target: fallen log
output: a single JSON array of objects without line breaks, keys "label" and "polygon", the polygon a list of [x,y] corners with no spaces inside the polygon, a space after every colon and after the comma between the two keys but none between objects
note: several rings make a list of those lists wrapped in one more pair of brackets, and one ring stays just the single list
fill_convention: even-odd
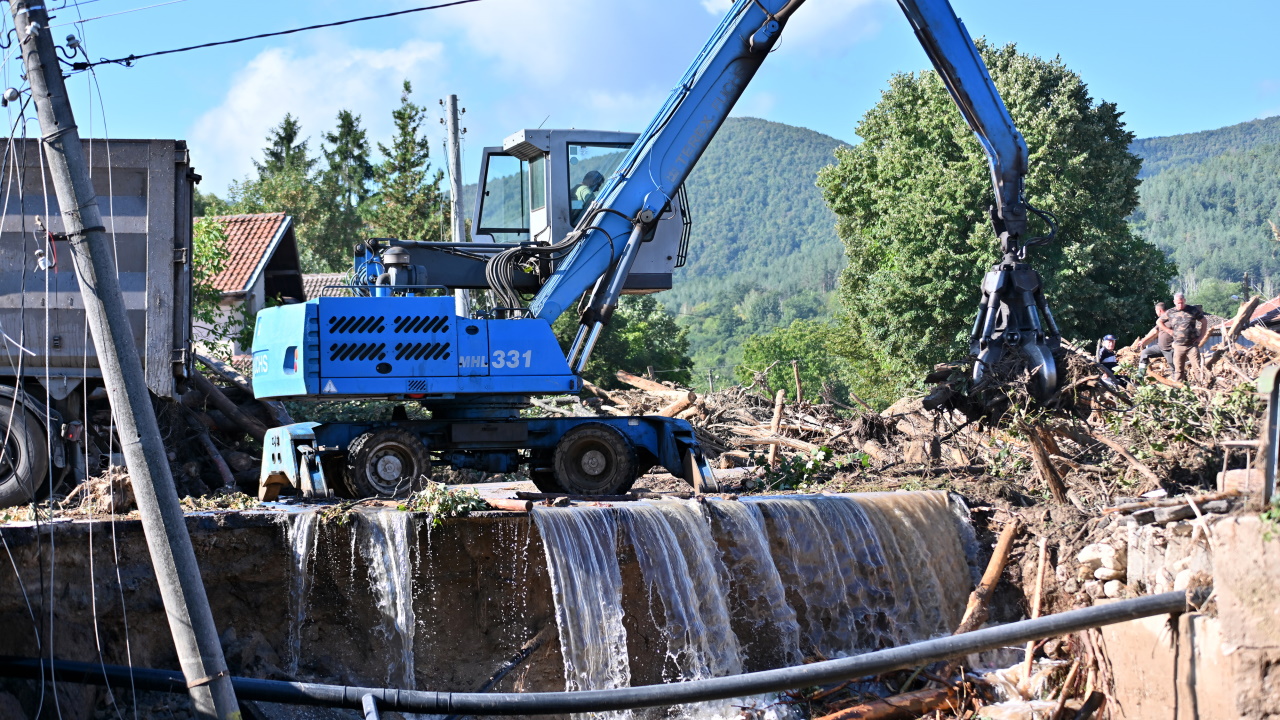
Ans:
[{"label": "fallen log", "polygon": [[1264,347],[1273,352],[1280,353],[1280,334],[1262,327],[1250,327],[1243,330],[1241,333],[1245,338],[1256,344]]},{"label": "fallen log", "polygon": [[1021,519],[1015,515],[1003,528],[987,567],[977,588],[971,593],[961,622],[954,635],[966,633],[979,628],[987,620],[989,604],[1006,565],[1013,540],[1021,526]]},{"label": "fallen log", "polygon": [[1037,428],[1023,425],[1023,429],[1029,438],[1033,461],[1051,492],[1055,501],[1062,505],[1068,502],[1065,485],[1049,457],[1049,452],[1045,449],[1043,441]]},{"label": "fallen log", "polygon": [[675,400],[686,398],[691,402],[697,400],[697,395],[692,391],[673,388],[649,379],[619,370],[615,375],[619,381],[650,394]]},{"label": "fallen log", "polygon": [[618,401],[607,391],[585,380],[583,382],[583,389],[592,395],[611,404],[617,404]]},{"label": "fallen log", "polygon": [[[772,419],[770,427],[771,433],[775,436],[779,433],[785,399],[785,392],[782,390],[778,390],[775,397]],[[777,445],[775,444],[770,447],[768,457],[768,466],[772,468],[776,467],[777,461]]]},{"label": "fallen log", "polygon": [[[232,366],[217,359],[197,354],[196,359],[220,377],[235,385],[250,397],[254,396],[251,379],[245,376]],[[292,424],[295,422],[280,400],[256,400],[264,406],[274,421],[280,426]]]},{"label": "fallen log", "polygon": [[230,420],[235,423],[238,427],[258,441],[262,441],[267,429],[262,423],[246,414],[234,403],[230,401],[223,392],[206,377],[202,373],[196,372],[192,376],[194,386],[208,398],[210,402]]},{"label": "fallen log", "polygon": [[[692,406],[693,400],[689,397],[676,400],[656,413],[656,415],[664,417],[673,417]],[[694,393],[690,392],[689,395],[695,397]]]},{"label": "fallen log", "polygon": [[1121,512],[1128,512],[1159,507],[1173,507],[1183,505],[1192,502],[1199,504],[1242,496],[1239,490],[1225,490],[1202,494],[1192,497],[1160,498],[1123,504],[1102,509],[1102,513],[1107,514]]},{"label": "fallen log", "polygon": [[1243,303],[1235,316],[1222,327],[1224,344],[1233,342],[1242,332],[1249,321],[1254,311],[1261,302],[1262,296],[1252,296],[1247,302]]},{"label": "fallen log", "polygon": [[[1031,619],[1035,619],[1040,616],[1046,560],[1047,542],[1047,537],[1041,536],[1038,542],[1038,561],[1032,606]],[[1023,677],[1030,679],[1034,656],[1035,641],[1029,641],[1026,646],[1023,669]]]},{"label": "fallen log", "polygon": [[1053,431],[1074,441],[1082,447],[1088,447],[1091,441],[1105,445],[1126,460],[1132,468],[1159,486],[1160,480],[1158,475],[1135,457],[1119,442],[1104,435],[1092,433],[1086,430],[1058,425],[1054,427]]},{"label": "fallen log", "polygon": [[958,706],[956,687],[944,687],[919,690],[853,706],[827,715],[820,716],[815,720],[907,720],[930,714],[937,710],[955,710]]},{"label": "fallen log", "polygon": [[501,498],[484,498],[484,500],[492,509],[521,512],[530,512],[534,504],[532,500]]},{"label": "fallen log", "polygon": [[1070,697],[1071,691],[1080,666],[1080,661],[1077,657],[1072,663],[1062,686],[1058,700],[1054,712],[1050,715],[1050,720],[1058,720],[1062,717],[1067,699]]},{"label": "fallen log", "polygon": [[208,430],[192,411],[184,412],[187,424],[195,433],[197,440],[218,472],[224,488],[234,488],[236,483],[231,470],[225,459],[212,441]]}]

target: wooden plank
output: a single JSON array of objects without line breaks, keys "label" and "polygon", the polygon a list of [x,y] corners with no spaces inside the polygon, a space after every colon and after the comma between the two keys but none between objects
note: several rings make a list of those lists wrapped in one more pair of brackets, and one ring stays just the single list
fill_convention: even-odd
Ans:
[{"label": "wooden plank", "polygon": [[145,345],[138,350],[142,353],[146,382],[151,391],[162,397],[173,397],[176,391],[172,363],[174,328],[175,265],[173,259],[175,213],[173,191],[175,181],[174,142],[156,140],[149,143],[147,150],[148,182],[146,188],[147,234],[144,252],[146,257],[146,296]]},{"label": "wooden plank", "polygon": [[1224,343],[1233,342],[1245,328],[1254,311],[1261,302],[1261,296],[1254,296],[1244,303],[1243,303],[1234,317],[1223,326],[1223,339]]}]

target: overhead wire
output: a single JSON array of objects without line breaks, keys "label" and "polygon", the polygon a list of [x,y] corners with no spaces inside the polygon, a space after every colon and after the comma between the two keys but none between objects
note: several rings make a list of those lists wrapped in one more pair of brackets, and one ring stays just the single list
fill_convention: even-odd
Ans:
[{"label": "overhead wire", "polygon": [[[184,2],[187,0],[167,0],[166,2],[105,14],[89,18],[82,18],[66,23],[51,24],[49,28],[60,27],[70,25],[81,25],[96,20],[140,11]],[[80,3],[74,3],[78,11]]]},{"label": "overhead wire", "polygon": [[293,29],[260,34],[166,50],[110,59],[102,59],[95,62],[72,63],[73,70],[85,70],[104,64],[118,64],[128,67],[138,60],[208,48],[221,46],[321,29],[398,16],[479,2],[481,0],[453,0],[453,1],[403,10],[302,27]]}]

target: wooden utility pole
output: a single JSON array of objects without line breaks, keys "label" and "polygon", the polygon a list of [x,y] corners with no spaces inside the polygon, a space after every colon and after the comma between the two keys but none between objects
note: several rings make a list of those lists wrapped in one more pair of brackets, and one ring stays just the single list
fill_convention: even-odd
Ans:
[{"label": "wooden utility pole", "polygon": [[[445,118],[450,188],[451,242],[466,242],[465,221],[461,196],[463,188],[460,141],[462,131],[459,126],[460,113],[457,103],[457,96],[452,94],[442,103],[445,108]],[[470,317],[471,296],[469,290],[457,289],[454,291],[455,301],[455,314],[461,317]]]},{"label": "wooden utility pole", "polygon": [[[62,75],[45,5],[38,0],[9,0],[33,102],[36,106],[50,178],[62,213],[62,226],[69,243],[86,316],[111,405],[116,411],[117,429],[142,521],[143,528],[180,663],[198,717],[216,720],[239,720],[240,714],[170,470],[108,246],[103,223]],[[50,217],[49,230],[57,226]]]}]

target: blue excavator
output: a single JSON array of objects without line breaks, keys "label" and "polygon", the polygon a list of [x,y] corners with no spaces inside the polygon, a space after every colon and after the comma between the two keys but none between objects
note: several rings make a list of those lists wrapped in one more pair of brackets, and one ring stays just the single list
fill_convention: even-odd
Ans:
[{"label": "blue excavator", "polygon": [[[485,150],[472,221],[473,242],[454,243],[395,238],[367,239],[355,246],[353,281],[334,295],[262,310],[257,318],[253,347],[253,383],[257,398],[391,401],[400,403],[385,421],[295,424],[270,430],[265,440],[259,497],[272,500],[285,485],[307,496],[327,496],[339,488],[356,497],[406,495],[426,483],[434,463],[501,474],[524,468],[543,491],[590,495],[625,494],[637,477],[656,465],[682,477],[699,492],[716,492],[718,485],[689,422],[665,416],[529,418],[530,397],[581,392],[581,374],[624,293],[648,293],[670,288],[672,273],[688,251],[689,213],[682,185],[803,0],[737,0],[648,126],[639,134],[573,130],[524,130]],[[1045,399],[1058,388],[1059,332],[1046,303],[1039,274],[1024,261],[1027,249],[1052,240],[1053,218],[1031,207],[1023,196],[1028,152],[969,34],[946,0],[899,0],[900,6],[989,160],[995,203],[988,211],[1004,257],[985,276],[971,338],[975,389],[1015,371],[1029,375],[1031,394]],[[567,354],[553,335],[552,322],[576,305],[580,324]],[[487,290],[489,307],[459,314],[447,290]],[[1028,214],[1040,215],[1052,231],[1045,237],[1029,237]],[[431,419],[410,420],[403,403],[420,403]]]}]

